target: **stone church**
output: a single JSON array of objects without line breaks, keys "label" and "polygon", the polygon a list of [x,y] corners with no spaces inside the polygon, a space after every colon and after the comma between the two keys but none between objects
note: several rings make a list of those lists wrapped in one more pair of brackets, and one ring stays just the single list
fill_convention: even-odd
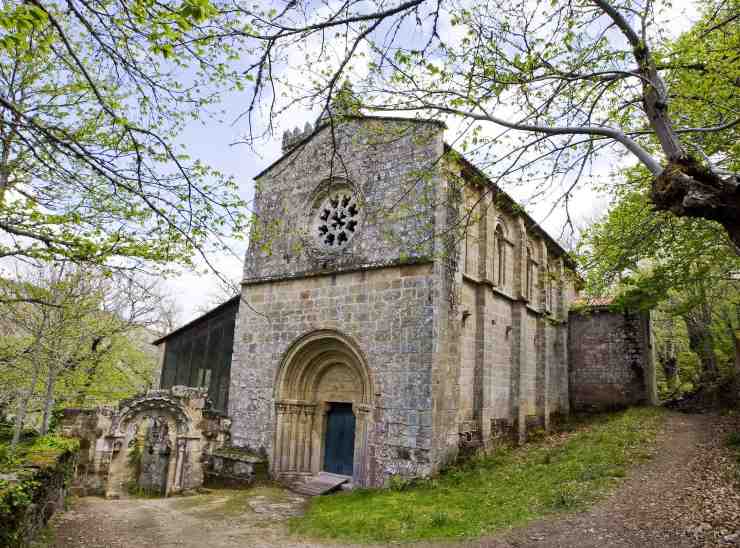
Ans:
[{"label": "stone church", "polygon": [[[158,341],[163,348],[162,389],[180,385],[206,389],[214,409],[229,418],[230,445],[266,459],[271,477],[290,483],[301,482],[323,471],[352,478],[354,486],[383,486],[391,476],[420,477],[436,473],[463,452],[488,447],[505,437],[523,441],[529,428],[548,428],[554,415],[568,413],[571,406],[586,408],[649,402],[653,400],[648,321],[643,317],[619,319],[600,330],[602,311],[592,311],[580,324],[576,357],[569,342],[569,308],[578,295],[579,280],[568,254],[505,193],[443,141],[444,125],[435,121],[369,117],[343,117],[341,121],[325,119],[284,136],[282,156],[256,177],[255,219],[244,267],[241,295]],[[635,349],[626,363],[625,346]]]}]

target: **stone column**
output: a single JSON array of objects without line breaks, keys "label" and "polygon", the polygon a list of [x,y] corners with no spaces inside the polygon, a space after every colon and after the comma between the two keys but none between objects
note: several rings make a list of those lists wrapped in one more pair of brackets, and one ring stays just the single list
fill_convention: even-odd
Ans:
[{"label": "stone column", "polygon": [[556,331],[556,348],[557,356],[556,358],[560,372],[558,381],[559,405],[560,412],[565,415],[569,414],[570,408],[569,385],[569,365],[568,342],[568,332],[567,313],[565,267],[562,257],[558,260],[557,271],[558,282],[557,285],[557,297],[556,316],[559,322]]},{"label": "stone column", "polygon": [[297,468],[298,435],[299,423],[299,408],[296,404],[291,404],[288,409],[289,425],[289,434],[287,451],[288,453],[288,471],[295,472]]},{"label": "stone column", "polygon": [[183,478],[183,471],[186,455],[187,439],[178,438],[176,442],[176,459],[175,477],[172,486],[172,491],[176,492],[182,490]]},{"label": "stone column", "polygon": [[548,350],[550,342],[548,337],[549,333],[546,314],[547,292],[548,285],[547,278],[549,274],[547,266],[548,262],[547,248],[543,239],[539,244],[540,250],[540,263],[538,267],[538,283],[536,289],[536,305],[540,314],[537,320],[536,369],[536,404],[537,414],[547,432],[550,428],[550,397],[549,393],[550,377],[550,363]]},{"label": "stone column", "polygon": [[303,418],[302,433],[302,437],[304,441],[303,448],[303,457],[301,469],[302,472],[312,472],[312,464],[311,460],[312,454],[313,426],[316,404],[307,404],[303,406],[302,413]]},{"label": "stone column", "polygon": [[281,402],[276,402],[276,438],[273,451],[272,466],[273,477],[278,477],[281,472],[287,469],[287,462],[285,462],[285,438],[287,406]]},{"label": "stone column", "polygon": [[526,416],[524,386],[525,388],[524,377],[526,373],[527,351],[526,347],[527,333],[527,299],[526,295],[527,245],[527,234],[524,219],[519,217],[513,236],[515,238],[513,288],[516,299],[512,304],[512,335],[511,340],[512,364],[510,382],[510,399],[512,424],[517,442],[522,444],[526,439]]}]

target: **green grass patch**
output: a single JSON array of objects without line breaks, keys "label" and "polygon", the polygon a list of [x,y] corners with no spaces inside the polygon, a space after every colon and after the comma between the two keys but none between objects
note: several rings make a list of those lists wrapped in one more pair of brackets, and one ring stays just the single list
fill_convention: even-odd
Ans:
[{"label": "green grass patch", "polygon": [[733,449],[740,451],[740,432],[733,432],[728,435],[726,441],[728,446]]},{"label": "green grass patch", "polygon": [[55,434],[49,434],[44,436],[31,437],[27,436],[16,446],[15,451],[11,451],[9,442],[0,442],[0,472],[12,472],[29,466],[40,467],[53,466],[59,456],[68,451],[76,451],[79,446],[78,440]]},{"label": "green grass patch", "polygon": [[734,455],[735,459],[735,465],[733,473],[735,483],[740,487],[740,431],[736,432],[733,432],[728,435],[726,440],[726,444]]},{"label": "green grass patch", "polygon": [[291,532],[305,537],[326,538],[355,542],[385,542],[477,537],[504,528],[519,526],[550,513],[581,509],[603,495],[625,475],[629,464],[651,457],[651,446],[663,421],[664,411],[654,408],[638,408],[589,418],[587,423],[578,425],[565,442],[559,444],[547,439],[515,449],[502,449],[489,456],[477,458],[464,465],[453,467],[438,477],[395,489],[361,490],[314,498],[305,516],[290,520]]}]

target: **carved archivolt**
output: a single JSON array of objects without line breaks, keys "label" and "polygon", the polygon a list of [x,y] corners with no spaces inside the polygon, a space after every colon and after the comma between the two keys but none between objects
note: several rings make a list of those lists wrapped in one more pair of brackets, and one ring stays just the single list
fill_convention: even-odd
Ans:
[{"label": "carved archivolt", "polygon": [[276,422],[271,468],[275,476],[285,481],[295,481],[302,477],[320,472],[324,461],[323,454],[327,412],[333,403],[351,403],[353,412],[357,420],[356,424],[353,463],[353,481],[360,485],[368,485],[368,449],[373,393],[372,380],[363,354],[350,338],[336,331],[322,330],[307,334],[295,342],[286,353],[277,374],[275,385]]},{"label": "carved archivolt", "polygon": [[164,391],[153,391],[129,400],[122,401],[119,407],[119,412],[114,417],[111,427],[111,436],[125,436],[132,420],[138,422],[139,415],[148,413],[167,414],[172,416],[176,424],[177,433],[181,436],[190,432],[192,423],[179,399]]},{"label": "carved archivolt", "polygon": [[331,330],[319,330],[306,335],[294,343],[284,357],[275,384],[277,401],[292,400],[316,402],[322,390],[332,390],[331,383],[352,384],[350,397],[339,397],[338,393],[331,401],[353,401],[359,404],[370,404],[372,400],[372,382],[364,357],[359,349],[349,337]]}]

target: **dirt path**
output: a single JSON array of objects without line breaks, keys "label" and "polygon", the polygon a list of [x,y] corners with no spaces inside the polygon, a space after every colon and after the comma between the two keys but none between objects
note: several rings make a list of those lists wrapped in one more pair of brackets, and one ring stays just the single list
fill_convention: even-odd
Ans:
[{"label": "dirt path", "polygon": [[272,486],[259,486],[245,491],[218,490],[202,495],[161,499],[132,499],[110,500],[94,497],[87,497],[75,500],[70,510],[55,517],[52,522],[54,548],[163,548],[167,547],[210,548],[234,547],[249,548],[301,547],[308,548],[312,545],[289,539],[285,521],[288,517],[302,513],[306,498]]},{"label": "dirt path", "polygon": [[[535,548],[610,547],[671,548],[725,546],[740,546],[740,492],[732,487],[728,477],[735,468],[723,443],[727,432],[739,426],[740,418],[720,418],[713,416],[670,414],[661,435],[652,461],[631,471],[630,476],[615,493],[586,512],[547,519],[496,537],[456,544],[442,543],[437,547]],[[293,548],[319,546],[289,537],[285,519],[301,512],[306,501],[301,497],[274,487],[263,486],[245,491],[217,491],[207,495],[161,499],[106,500],[98,498],[86,498],[75,500],[71,510],[55,517],[52,523],[54,548],[208,547]]]},{"label": "dirt path", "polygon": [[478,541],[469,545],[495,548],[531,547],[544,548],[602,548],[666,548],[740,546],[740,491],[732,486],[735,465],[724,443],[728,433],[740,426],[739,417],[719,417],[712,415],[689,415],[674,413],[669,416],[657,443],[655,457],[646,464],[631,471],[629,477],[616,492],[586,512],[568,516],[559,516],[533,523],[502,538]]}]

